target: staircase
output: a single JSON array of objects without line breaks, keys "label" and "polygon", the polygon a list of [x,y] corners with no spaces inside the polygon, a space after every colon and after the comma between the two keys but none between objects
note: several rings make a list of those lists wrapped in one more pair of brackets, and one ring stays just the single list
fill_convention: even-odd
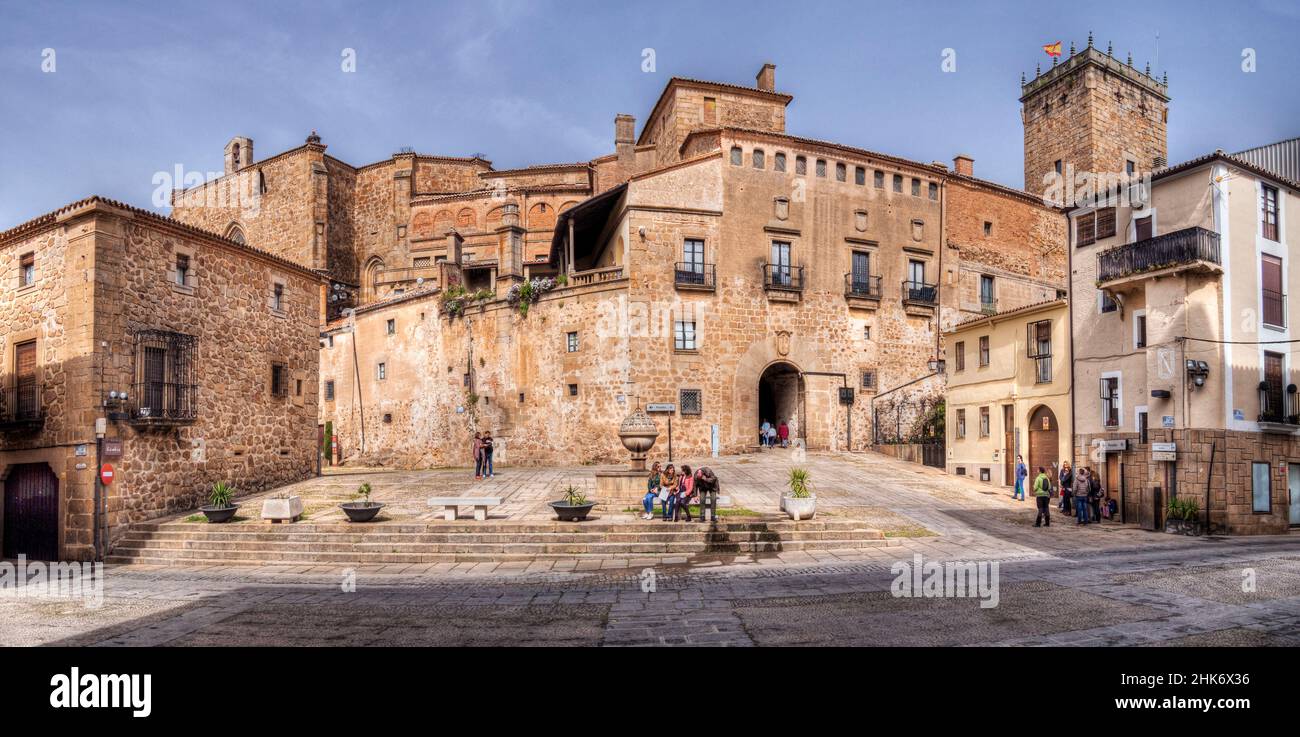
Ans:
[{"label": "staircase", "polygon": [[849,550],[892,545],[881,533],[850,520],[820,519],[798,522],[776,518],[768,520],[720,521],[715,528],[701,523],[646,521],[633,524],[516,522],[508,521],[352,524],[342,523],[298,523],[290,525],[242,524],[214,525],[173,521],[133,525],[115,544],[106,562],[121,564],[194,565],[221,564],[349,565],[567,559],[630,559],[705,558],[801,551]]}]

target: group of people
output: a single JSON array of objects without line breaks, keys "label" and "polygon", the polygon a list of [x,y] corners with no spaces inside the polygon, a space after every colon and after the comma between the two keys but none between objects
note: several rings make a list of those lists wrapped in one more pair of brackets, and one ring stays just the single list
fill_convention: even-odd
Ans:
[{"label": "group of people", "polygon": [[788,447],[789,443],[790,430],[786,420],[780,420],[778,424],[774,425],[765,418],[761,423],[759,432],[760,438],[760,446],[769,447]]},{"label": "group of people", "polygon": [[494,478],[493,458],[494,444],[491,432],[475,432],[473,446],[473,453],[475,464],[475,480],[480,480],[486,478]]},{"label": "group of people", "polygon": [[[1067,460],[1062,465],[1058,473],[1055,488],[1060,494],[1059,511],[1069,516],[1075,516],[1077,526],[1100,522],[1105,503],[1107,516],[1113,512],[1110,508],[1112,501],[1104,498],[1103,488],[1097,473],[1091,468],[1081,466],[1076,473]],[[1051,477],[1043,466],[1039,466],[1031,488],[1037,504],[1037,514],[1034,527],[1050,526],[1050,501],[1054,488]],[[1026,492],[1025,485],[1029,473],[1022,456],[1017,456],[1013,497],[1024,501]]]},{"label": "group of people", "polygon": [[654,519],[654,505],[656,500],[660,502],[662,521],[675,521],[683,517],[688,522],[692,521],[690,505],[697,502],[701,504],[699,520],[704,521],[704,507],[711,503],[715,516],[718,479],[711,469],[704,467],[693,472],[689,465],[683,464],[680,471],[671,463],[664,467],[658,462],[654,462],[647,479],[647,491],[643,500],[644,513],[642,518],[646,520]]}]

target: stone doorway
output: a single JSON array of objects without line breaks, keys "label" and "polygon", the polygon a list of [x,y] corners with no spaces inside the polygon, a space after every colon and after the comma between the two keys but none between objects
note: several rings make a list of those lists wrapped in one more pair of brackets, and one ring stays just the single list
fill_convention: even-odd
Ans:
[{"label": "stone doorway", "polygon": [[768,366],[760,377],[758,388],[759,399],[758,406],[758,416],[752,427],[754,439],[758,438],[758,430],[764,420],[777,427],[782,419],[790,426],[790,439],[806,439],[806,429],[804,381],[798,368],[787,362],[777,362]]}]

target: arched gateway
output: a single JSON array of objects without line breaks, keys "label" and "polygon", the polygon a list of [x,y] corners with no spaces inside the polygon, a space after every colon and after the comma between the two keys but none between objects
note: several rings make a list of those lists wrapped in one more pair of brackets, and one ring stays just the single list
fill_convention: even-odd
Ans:
[{"label": "arched gateway", "polygon": [[752,424],[753,434],[756,441],[759,426],[765,420],[776,426],[783,420],[790,426],[790,438],[806,438],[806,412],[804,379],[799,369],[788,361],[778,361],[768,365],[759,378],[758,387],[758,416]]},{"label": "arched gateway", "polygon": [[1055,416],[1051,409],[1044,405],[1040,405],[1031,413],[1029,421],[1029,444],[1027,461],[1031,478],[1037,474],[1037,468],[1041,466],[1046,469],[1049,475],[1054,478],[1058,461],[1059,441],[1059,427]]}]

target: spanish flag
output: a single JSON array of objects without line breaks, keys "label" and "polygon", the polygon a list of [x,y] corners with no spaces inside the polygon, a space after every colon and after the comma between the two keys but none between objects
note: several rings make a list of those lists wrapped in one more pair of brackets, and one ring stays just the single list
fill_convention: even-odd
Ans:
[{"label": "spanish flag", "polygon": [[1052,57],[1057,57],[1061,56],[1061,50],[1062,42],[1058,41],[1052,44],[1047,44],[1042,47],[1047,54]]}]

